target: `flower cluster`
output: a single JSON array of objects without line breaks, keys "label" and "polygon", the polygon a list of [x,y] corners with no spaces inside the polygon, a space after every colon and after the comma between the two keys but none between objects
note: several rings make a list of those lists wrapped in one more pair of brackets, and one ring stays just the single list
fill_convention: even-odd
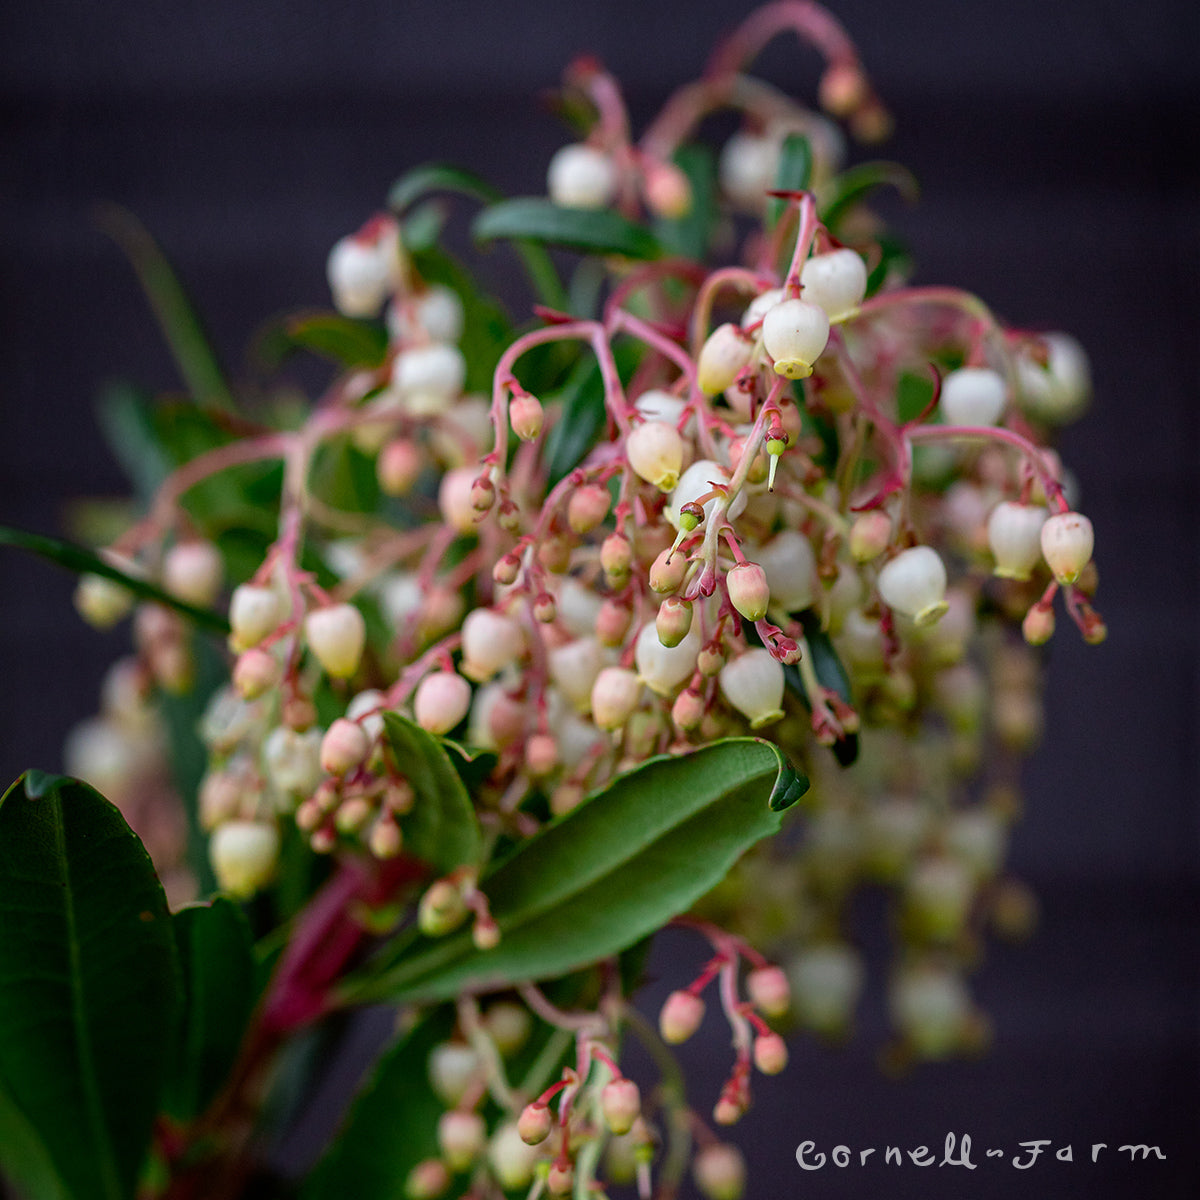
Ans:
[{"label": "flower cluster", "polygon": [[[961,982],[983,921],[1018,930],[1028,923],[1029,898],[1001,872],[1020,759],[1039,734],[1036,648],[1054,634],[1056,597],[1088,642],[1101,641],[1091,523],[1074,508],[1074,484],[1047,443],[1054,427],[1080,413],[1089,392],[1086,358],[1070,337],[1007,328],[976,297],[949,287],[910,287],[860,196],[838,189],[845,141],[832,116],[866,139],[886,133],[887,117],[839,27],[811,5],[771,4],[737,31],[704,79],[679,91],[636,143],[616,83],[593,61],[574,64],[565,84],[594,119],[585,141],[562,148],[547,167],[549,200],[591,236],[588,213],[619,217],[622,229],[677,231],[700,203],[679,151],[710,111],[733,107],[746,121],[719,153],[720,200],[747,232],[740,261],[716,269],[676,252],[641,261],[609,253],[609,278],[588,310],[548,305],[495,356],[479,358],[477,298],[447,280],[398,212],[378,215],[332,248],[327,277],[344,328],[378,330],[381,343],[335,379],[302,424],[222,443],[175,472],[146,516],[109,549],[110,558],[188,605],[212,605],[227,580],[223,554],[194,530],[180,501],[200,481],[248,462],[283,461],[278,533],[252,571],[229,576],[229,681],[214,693],[201,727],[209,758],[198,809],[218,885],[245,900],[268,887],[294,830],[316,854],[402,864],[418,790],[384,718],[392,713],[476,758],[471,797],[489,847],[520,843],[647,759],[753,731],[773,739],[815,776],[805,847],[773,845],[746,859],[705,905],[715,958],[665,1005],[654,1045],[681,1043],[700,1025],[706,984],[717,979],[736,1057],[713,1119],[730,1125],[748,1108],[750,1070],[781,1071],[787,1050],[763,1018],[787,1016],[824,1035],[848,1029],[863,967],[843,934],[844,907],[860,882],[883,881],[895,888],[900,942],[891,999],[902,1054],[930,1058],[978,1045],[984,1028]],[[458,1174],[565,1195],[584,1177],[648,1181],[658,1139],[698,1139],[697,1185],[715,1200],[738,1195],[743,1168],[665,1081],[651,1112],[618,1065],[620,1033],[638,1022],[611,976],[594,1012],[561,1011],[531,984],[481,1011],[472,995],[459,1002],[456,1035],[433,1050],[429,1072],[442,1104],[438,1149],[408,1180],[415,1200],[441,1194]],[[480,952],[502,945],[481,860],[397,894],[425,936],[441,938],[468,923]],[[792,27],[826,52],[818,116],[743,73],[764,41]],[[181,617],[160,605],[141,605],[135,624],[142,679],[183,690],[193,674]],[[509,1086],[504,1064],[528,1039],[532,1016],[573,1036],[575,1057],[532,1096]],[[345,512],[321,490],[331,452],[368,466],[377,503]],[[93,575],[80,583],[79,609],[97,625],[116,621],[133,602],[120,585]],[[783,948],[787,972],[764,961],[746,940]],[[751,963],[742,1001],[737,969]]]}]

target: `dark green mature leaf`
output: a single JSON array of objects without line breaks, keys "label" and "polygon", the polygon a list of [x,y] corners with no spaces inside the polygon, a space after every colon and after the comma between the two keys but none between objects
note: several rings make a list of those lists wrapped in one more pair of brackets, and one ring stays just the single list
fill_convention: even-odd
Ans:
[{"label": "dark green mature leaf", "polygon": [[434,736],[400,713],[384,713],[385,728],[397,767],[413,788],[416,798],[412,811],[401,819],[406,851],[441,871],[449,871],[458,866],[476,864],[480,853],[481,834],[469,795],[446,750]]},{"label": "dark green mature leaf", "polygon": [[[800,133],[791,133],[785,139],[781,150],[774,188],[781,191],[804,191],[810,187],[813,162],[812,148],[808,138]],[[768,229],[773,228],[786,210],[787,201],[776,198],[770,198],[767,205],[766,225]]]},{"label": "dark green mature leaf", "polygon": [[596,442],[607,421],[604,384],[600,368],[589,354],[579,362],[559,395],[546,399],[561,402],[561,414],[547,436],[544,455],[547,466],[549,486],[553,486],[573,470]]},{"label": "dark green mature leaf", "polygon": [[433,1091],[428,1080],[428,1056],[434,1046],[450,1037],[454,1024],[453,1009],[443,1006],[406,1033],[399,1034],[380,1057],[370,1079],[355,1100],[335,1141],[308,1177],[300,1194],[301,1200],[342,1200],[349,1196],[365,1200],[405,1200],[405,1182],[411,1169],[425,1159],[439,1156],[436,1134],[437,1120],[444,1107]]},{"label": "dark green mature leaf", "polygon": [[465,986],[484,991],[521,981],[556,977],[629,947],[690,906],[722,879],[746,847],[778,830],[781,818],[772,801],[791,792],[794,800],[806,787],[775,745],[747,737],[719,742],[683,757],[659,757],[626,774],[520,846],[480,884],[502,933],[498,947],[485,953],[475,949],[468,929],[441,939],[421,939],[378,961],[369,976],[347,989],[354,1000],[444,1000]]},{"label": "dark green mature leaf", "polygon": [[401,213],[417,199],[432,192],[451,192],[466,195],[486,203],[493,203],[502,197],[502,193],[481,177],[470,171],[448,164],[429,163],[411,169],[392,185],[388,195],[388,205],[395,213]]},{"label": "dark green mature leaf", "polygon": [[525,239],[538,243],[560,246],[588,253],[615,254],[637,259],[652,259],[662,256],[663,248],[650,231],[609,210],[590,210],[559,207],[546,198],[526,197],[502,201],[483,210],[472,223],[472,235],[480,242],[502,239]]},{"label": "dark green mature leaf", "polygon": [[387,332],[381,324],[349,318],[333,313],[298,313],[284,319],[278,340],[271,338],[272,347],[281,358],[288,349],[305,349],[345,367],[379,367],[385,360],[388,343]]},{"label": "dark green mature leaf", "polygon": [[698,261],[706,261],[713,232],[719,217],[716,196],[716,167],[714,154],[710,147],[691,143],[680,148],[675,155],[675,162],[685,174],[691,187],[691,207],[684,216],[674,219],[660,218],[655,221],[655,232],[665,249],[671,253]]},{"label": "dark green mature leaf", "polygon": [[9,545],[35,554],[74,572],[99,575],[119,583],[140,598],[153,601],[175,610],[199,626],[220,633],[228,633],[228,621],[222,614],[188,604],[151,583],[127,574],[85,548],[69,542],[0,525],[0,545]]},{"label": "dark green mature leaf", "polygon": [[188,906],[172,914],[172,924],[184,980],[184,1004],[181,1032],[164,1102],[167,1111],[180,1120],[189,1121],[204,1111],[225,1082],[236,1059],[257,995],[257,967],[250,928],[238,904],[220,895],[208,903]]},{"label": "dark green mature leaf", "polygon": [[[115,807],[84,783],[29,771],[0,798],[0,1043],[0,1152],[31,1200],[69,1196],[74,1200],[129,1200],[148,1145],[181,998],[179,967],[165,897],[145,849]],[[20,1135],[19,1147],[9,1158],[12,1135]]]},{"label": "dark green mature leaf", "polygon": [[153,429],[151,417],[154,402],[148,394],[128,384],[111,382],[103,388],[98,399],[98,418],[108,444],[144,504],[149,502],[175,465]]},{"label": "dark green mature leaf", "polygon": [[[821,686],[836,693],[847,704],[853,705],[851,684],[849,676],[828,634],[821,627],[819,617],[811,610],[805,610],[799,617],[816,677]],[[859,740],[857,733],[852,733],[835,743],[832,749],[841,766],[851,765],[858,758]],[[800,697],[804,704],[811,710],[812,703],[799,671],[795,666],[784,666],[785,682],[788,689]]]},{"label": "dark green mature leaf", "polygon": [[846,170],[833,180],[823,195],[819,210],[821,220],[831,232],[835,232],[841,220],[852,207],[865,197],[867,193],[884,184],[895,187],[908,202],[916,201],[919,189],[915,177],[905,168],[897,164],[883,161],[859,164]]},{"label": "dark green mature leaf", "polygon": [[112,205],[100,209],[99,225],[120,245],[133,266],[152,309],[166,338],[188,390],[198,403],[215,408],[234,409],[234,398],[200,320],[175,272],[155,241],[133,214],[118,206]]}]

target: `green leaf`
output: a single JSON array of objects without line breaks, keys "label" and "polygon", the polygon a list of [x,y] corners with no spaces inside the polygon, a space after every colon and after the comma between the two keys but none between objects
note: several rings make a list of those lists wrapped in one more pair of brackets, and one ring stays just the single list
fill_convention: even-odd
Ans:
[{"label": "green leaf", "polygon": [[411,811],[400,820],[406,851],[445,873],[461,865],[474,865],[478,860],[482,844],[480,830],[469,795],[447,752],[436,738],[407,717],[397,712],[384,712],[385,728],[397,767],[412,787],[416,798]]},{"label": "green leaf", "polygon": [[[849,676],[828,634],[821,627],[819,617],[810,609],[798,615],[816,677],[821,686],[836,693],[846,704],[853,705],[852,689]],[[856,761],[859,751],[859,738],[857,733],[851,733],[836,742],[831,749],[841,766],[847,766]],[[785,683],[788,689],[798,696],[811,712],[812,703],[802,677],[795,665],[784,666]]]},{"label": "green leaf", "polygon": [[527,197],[502,201],[487,208],[477,215],[472,225],[472,235],[480,242],[502,239],[527,239],[536,243],[560,246],[591,254],[614,254],[636,259],[652,259],[662,256],[662,247],[650,231],[609,210],[589,210],[558,207],[545,198]]},{"label": "green leaf", "polygon": [[[775,191],[805,191],[810,187],[813,161],[811,144],[805,135],[793,132],[786,137],[782,146],[775,182]],[[776,225],[787,208],[787,201],[772,197],[768,201],[766,213],[766,226],[769,230]]]},{"label": "green leaf", "polygon": [[202,1113],[220,1090],[234,1065],[257,995],[257,967],[250,928],[238,904],[220,895],[208,903],[187,906],[172,915],[173,930],[183,974],[185,997],[181,1032],[164,1102],[167,1112],[186,1122]]},{"label": "green leaf", "polygon": [[304,349],[345,367],[379,367],[385,361],[388,344],[387,331],[379,323],[345,317],[334,313],[317,312],[296,314],[285,318],[276,338],[268,332],[269,345],[278,363],[289,350]]},{"label": "green leaf", "polygon": [[155,241],[133,214],[116,205],[106,205],[99,210],[98,223],[122,249],[136,272],[145,294],[166,338],[188,390],[198,403],[216,408],[231,409],[236,407],[232,393],[198,316],[172,267]]},{"label": "green leaf", "polygon": [[428,1080],[428,1057],[434,1046],[450,1037],[454,1024],[453,1010],[447,1006],[439,1009],[409,1031],[398,1035],[378,1060],[370,1079],[356,1098],[335,1141],[305,1181],[300,1200],[344,1200],[347,1196],[368,1200],[405,1200],[405,1183],[410,1170],[425,1159],[439,1156],[435,1127],[445,1105],[436,1097]]},{"label": "green leaf", "polygon": [[398,214],[402,212],[417,199],[432,192],[451,192],[466,195],[486,203],[493,203],[502,197],[502,193],[481,177],[467,170],[448,164],[431,163],[421,165],[411,169],[392,185],[388,195],[388,207]]},{"label": "green leaf", "polygon": [[830,231],[835,233],[841,220],[852,207],[865,197],[867,193],[882,185],[889,185],[897,189],[910,203],[916,200],[919,189],[914,176],[905,167],[889,162],[870,162],[854,166],[838,175],[822,194],[819,209],[820,219]]},{"label": "green leaf", "polygon": [[227,635],[229,627],[227,620],[222,614],[186,603],[153,584],[130,575],[113,566],[89,550],[69,542],[0,525],[0,545],[9,545],[35,554],[74,572],[99,575],[121,584],[139,598],[156,602],[177,611],[198,626]]},{"label": "green leaf", "polygon": [[660,218],[655,221],[655,232],[665,249],[670,253],[702,262],[707,259],[711,238],[719,217],[716,199],[716,164],[712,149],[706,145],[690,144],[682,147],[675,153],[675,162],[685,174],[690,184],[692,202],[689,211],[681,217],[674,219]]},{"label": "green leaf", "polygon": [[98,399],[98,419],[108,444],[121,467],[134,486],[139,498],[147,505],[175,466],[154,430],[151,415],[154,403],[148,394],[127,384],[111,382],[103,388]]},{"label": "green leaf", "polygon": [[555,397],[547,397],[547,401],[559,401],[562,407],[560,416],[547,435],[544,454],[548,475],[548,485],[552,487],[578,466],[605,427],[607,416],[603,379],[598,363],[589,355],[580,360],[561,392]]},{"label": "green leaf", "polygon": [[[0,1125],[7,1169],[13,1170],[30,1200],[70,1197],[74,1200],[130,1200],[148,1146],[181,997],[178,961],[165,897],[145,849],[115,807],[84,783],[29,771],[0,798],[0,1044]],[[10,1136],[19,1130],[20,1152],[9,1161]]]},{"label": "green leaf", "polygon": [[781,826],[776,798],[806,788],[776,746],[756,738],[724,740],[682,757],[659,757],[624,775],[523,844],[480,883],[502,935],[498,947],[482,953],[474,948],[469,929],[441,939],[421,939],[376,962],[371,975],[347,989],[353,1000],[444,1000],[465,987],[486,991],[527,980],[553,978],[628,948],[686,909],[720,881],[745,849]]}]

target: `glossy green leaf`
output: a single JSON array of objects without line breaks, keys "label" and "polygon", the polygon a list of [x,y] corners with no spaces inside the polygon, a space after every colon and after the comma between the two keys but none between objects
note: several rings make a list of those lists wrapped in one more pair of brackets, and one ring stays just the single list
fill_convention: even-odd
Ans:
[{"label": "glossy green leaf", "polygon": [[201,322],[174,270],[154,239],[131,213],[115,204],[101,209],[98,215],[100,225],[124,251],[134,269],[173,354],[188,391],[199,404],[229,410],[235,407],[234,397]]},{"label": "glossy green leaf", "polygon": [[576,209],[560,207],[543,198],[527,197],[502,201],[480,212],[472,224],[472,235],[480,242],[502,239],[527,239],[536,243],[560,246],[588,253],[613,254],[636,259],[652,259],[662,256],[662,247],[650,231],[609,210]]},{"label": "glossy green leaf", "polygon": [[692,207],[681,217],[672,219],[660,218],[655,221],[655,232],[665,249],[671,253],[698,261],[706,261],[713,232],[719,218],[716,189],[716,166],[714,154],[710,147],[698,144],[682,146],[675,155],[675,163],[685,173],[691,188]]},{"label": "glossy green leaf", "polygon": [[154,401],[147,393],[124,383],[110,383],[103,388],[98,399],[98,420],[109,446],[121,467],[134,486],[139,499],[148,504],[174,466],[153,427],[151,416]]},{"label": "glossy green leaf", "polygon": [[607,420],[604,385],[600,370],[594,359],[589,355],[580,360],[560,394],[546,399],[561,404],[561,414],[547,435],[544,451],[549,486],[553,486],[579,465],[604,428]]},{"label": "glossy green leaf", "polygon": [[891,185],[910,203],[917,199],[919,188],[914,177],[905,167],[889,162],[868,162],[849,168],[834,179],[822,194],[819,209],[820,220],[834,233],[842,218],[871,191],[881,186]]},{"label": "glossy green leaf", "polygon": [[467,928],[442,939],[420,939],[376,961],[370,975],[347,990],[355,1000],[432,1000],[448,998],[464,986],[484,991],[526,980],[553,978],[628,948],[686,909],[721,880],[745,848],[778,830],[781,818],[772,801],[806,787],[775,745],[747,737],[719,742],[683,757],[659,757],[626,774],[520,846],[480,883],[502,935],[498,947],[484,953],[475,949]]},{"label": "glossy green leaf", "polygon": [[[0,800],[0,1094],[0,1152],[30,1200],[129,1200],[150,1139],[181,998],[179,966],[165,897],[145,849],[115,807],[84,783],[29,771]],[[20,1151],[8,1160],[12,1135],[21,1137]]]},{"label": "glossy green leaf", "polygon": [[[849,676],[828,634],[821,627],[819,617],[810,609],[798,615],[818,682],[825,688],[836,693],[846,704],[853,705],[852,688]],[[859,736],[855,733],[848,735],[833,745],[833,752],[841,765],[848,766],[857,759],[859,748]],[[795,666],[784,666],[786,686],[811,710],[812,703],[799,671]]]},{"label": "glossy green leaf", "polygon": [[353,319],[334,313],[317,312],[296,314],[285,319],[280,329],[278,341],[272,344],[281,361],[285,351],[300,349],[306,350],[345,367],[379,367],[385,360],[389,337],[383,326],[375,322]]},{"label": "glossy green leaf", "polygon": [[411,1169],[426,1158],[438,1157],[436,1126],[444,1106],[434,1093],[428,1079],[428,1057],[434,1046],[450,1037],[454,1024],[453,1010],[444,1006],[407,1032],[398,1034],[379,1058],[369,1080],[354,1101],[334,1142],[308,1177],[300,1193],[300,1200],[344,1200],[349,1196],[365,1200],[405,1200],[405,1182]]},{"label": "glossy green leaf", "polygon": [[446,206],[440,201],[428,201],[415,208],[403,220],[400,234],[402,243],[410,253],[428,250],[436,244],[445,227],[447,216]]},{"label": "glossy green leaf", "polygon": [[228,633],[228,623],[225,616],[212,610],[200,608],[185,602],[149,582],[130,575],[113,566],[89,550],[69,542],[0,525],[0,545],[7,545],[33,553],[74,572],[99,575],[119,583],[141,599],[153,601],[175,610],[198,626],[221,633]]},{"label": "glossy green leaf", "polygon": [[[781,148],[779,163],[776,174],[775,189],[782,191],[804,191],[810,187],[813,163],[811,143],[805,135],[793,132],[786,137]],[[776,198],[769,198],[766,211],[766,225],[769,230],[776,225],[787,208],[787,201]]]},{"label": "glossy green leaf", "polygon": [[423,164],[411,169],[392,185],[388,195],[388,207],[400,214],[416,200],[433,192],[450,192],[466,195],[486,203],[492,203],[503,197],[501,192],[477,174],[452,165],[432,163]]},{"label": "glossy green leaf", "polygon": [[409,782],[415,794],[413,809],[400,820],[406,851],[439,871],[447,872],[456,867],[476,863],[480,854],[481,834],[469,795],[446,750],[434,736],[400,713],[386,712],[384,716],[385,729],[396,766]]},{"label": "glossy green leaf", "polygon": [[220,895],[208,903],[187,906],[172,914],[172,925],[184,980],[184,1003],[180,1033],[163,1105],[178,1120],[189,1121],[204,1111],[225,1082],[235,1062],[257,995],[257,967],[250,928],[238,904]]}]

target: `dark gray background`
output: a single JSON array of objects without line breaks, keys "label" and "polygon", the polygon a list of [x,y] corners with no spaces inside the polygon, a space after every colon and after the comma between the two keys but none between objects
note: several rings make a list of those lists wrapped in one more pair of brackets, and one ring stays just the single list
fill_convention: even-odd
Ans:
[{"label": "dark gray background", "polygon": [[[740,1134],[757,1168],[749,1195],[947,1197],[1194,1195],[1200,1094],[1197,1073],[1197,444],[1200,86],[1200,19],[1190,3],[1022,0],[1000,5],[931,0],[920,5],[847,0],[836,8],[898,120],[887,154],[916,170],[925,192],[918,209],[889,209],[917,252],[920,281],[968,286],[1014,323],[1072,330],[1090,350],[1097,380],[1094,409],[1063,441],[1096,527],[1108,643],[1091,650],[1063,627],[1050,655],[1048,740],[1028,768],[1028,815],[1015,837],[1015,865],[1042,896],[1043,925],[1030,947],[993,950],[976,981],[997,1023],[997,1048],[984,1063],[923,1068],[899,1083],[882,1080],[870,1060],[881,1022],[878,994],[868,998],[865,1039],[841,1054],[798,1045],[788,1074],[759,1087],[759,1108]],[[179,386],[127,265],[90,220],[94,203],[117,200],[139,214],[178,265],[234,370],[257,323],[285,307],[323,303],[327,247],[381,205],[388,184],[408,165],[434,158],[469,164],[514,193],[536,192],[562,130],[533,100],[578,50],[594,51],[624,80],[635,115],[649,115],[671,86],[699,72],[712,39],[747,10],[737,3],[319,3],[315,0],[81,3],[8,3],[0,16],[0,407],[4,423],[0,521],[56,532],[68,499],[123,490],[91,415],[100,382],[122,376],[159,389]],[[67,576],[0,550],[0,772],[7,780],[28,764],[55,767],[68,726],[93,710],[103,665],[129,644],[126,629],[98,637],[73,616]],[[799,1172],[792,1153],[803,1136],[828,1146],[938,1143],[953,1128],[997,1147],[1042,1137],[1073,1144],[1159,1142],[1169,1156],[1161,1167],[1041,1163],[1027,1173],[986,1161],[973,1174],[944,1168]],[[814,83],[816,58],[780,41],[762,59],[768,78],[804,90]],[[717,1032],[694,1066],[697,1105],[716,1095],[727,1053]],[[496,284],[519,298],[501,252],[489,261]]]}]

